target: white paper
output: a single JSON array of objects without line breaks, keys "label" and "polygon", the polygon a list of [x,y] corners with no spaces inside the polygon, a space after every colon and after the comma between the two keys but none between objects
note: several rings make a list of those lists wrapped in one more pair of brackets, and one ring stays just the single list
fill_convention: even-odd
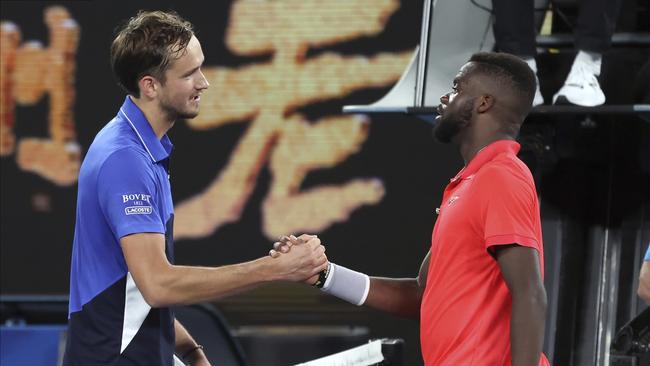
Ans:
[{"label": "white paper", "polygon": [[296,366],[365,366],[378,363],[384,360],[381,350],[381,340],[377,340],[368,343],[368,344],[357,347],[338,353],[318,359],[295,365]]}]

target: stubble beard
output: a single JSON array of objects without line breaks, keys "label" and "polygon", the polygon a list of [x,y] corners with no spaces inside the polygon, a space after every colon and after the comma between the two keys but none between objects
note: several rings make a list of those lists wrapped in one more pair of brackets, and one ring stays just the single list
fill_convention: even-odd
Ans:
[{"label": "stubble beard", "polygon": [[443,143],[449,143],[460,133],[463,128],[469,124],[473,116],[473,100],[466,100],[461,106],[460,110],[453,114],[448,112],[440,116],[433,130],[434,138]]},{"label": "stubble beard", "polygon": [[167,116],[170,121],[175,121],[181,119],[192,119],[198,116],[198,109],[194,111],[189,111],[178,108],[171,103],[166,100],[161,101],[161,107]]}]

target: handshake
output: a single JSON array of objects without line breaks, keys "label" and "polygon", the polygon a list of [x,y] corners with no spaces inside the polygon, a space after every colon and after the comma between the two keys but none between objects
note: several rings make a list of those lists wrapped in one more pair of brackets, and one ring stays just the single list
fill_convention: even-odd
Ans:
[{"label": "handshake", "polygon": [[269,254],[274,260],[276,267],[276,273],[281,279],[298,282],[304,282],[311,285],[317,284],[320,276],[325,273],[329,265],[328,259],[325,254],[325,248],[318,237],[314,235],[303,234],[299,238],[292,235],[281,237],[278,242],[275,242]]},{"label": "handshake", "polygon": [[304,234],[297,238],[293,235],[283,237],[275,243],[269,253],[272,262],[279,266],[275,269],[279,271],[280,279],[295,281],[301,281],[319,288],[326,293],[338,297],[355,305],[359,306],[364,304],[370,289],[370,279],[367,275],[330,262],[325,255],[325,249],[317,236]]}]

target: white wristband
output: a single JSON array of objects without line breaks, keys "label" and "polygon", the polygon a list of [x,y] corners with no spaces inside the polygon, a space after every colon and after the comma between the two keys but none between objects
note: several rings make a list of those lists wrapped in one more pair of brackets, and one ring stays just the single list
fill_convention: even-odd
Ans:
[{"label": "white wristband", "polygon": [[363,305],[368,295],[370,284],[370,278],[365,274],[351,270],[347,268],[330,262],[330,270],[326,280],[321,290],[327,293],[342,299],[358,306]]}]

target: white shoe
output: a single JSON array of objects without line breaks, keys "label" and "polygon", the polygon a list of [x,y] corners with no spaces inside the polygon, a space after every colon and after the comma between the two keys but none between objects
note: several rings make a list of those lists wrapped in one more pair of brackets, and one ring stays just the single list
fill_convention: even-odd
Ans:
[{"label": "white shoe", "polygon": [[540,90],[538,77],[536,75],[536,82],[537,82],[535,94],[532,104],[532,107],[536,107],[536,106],[544,104],[544,100]]},{"label": "white shoe", "polygon": [[553,97],[553,104],[570,104],[588,107],[598,106],[604,104],[606,99],[604,94],[600,87],[597,77],[600,72],[600,62],[595,63],[583,62],[583,59],[576,58],[569,74],[563,86]]}]

